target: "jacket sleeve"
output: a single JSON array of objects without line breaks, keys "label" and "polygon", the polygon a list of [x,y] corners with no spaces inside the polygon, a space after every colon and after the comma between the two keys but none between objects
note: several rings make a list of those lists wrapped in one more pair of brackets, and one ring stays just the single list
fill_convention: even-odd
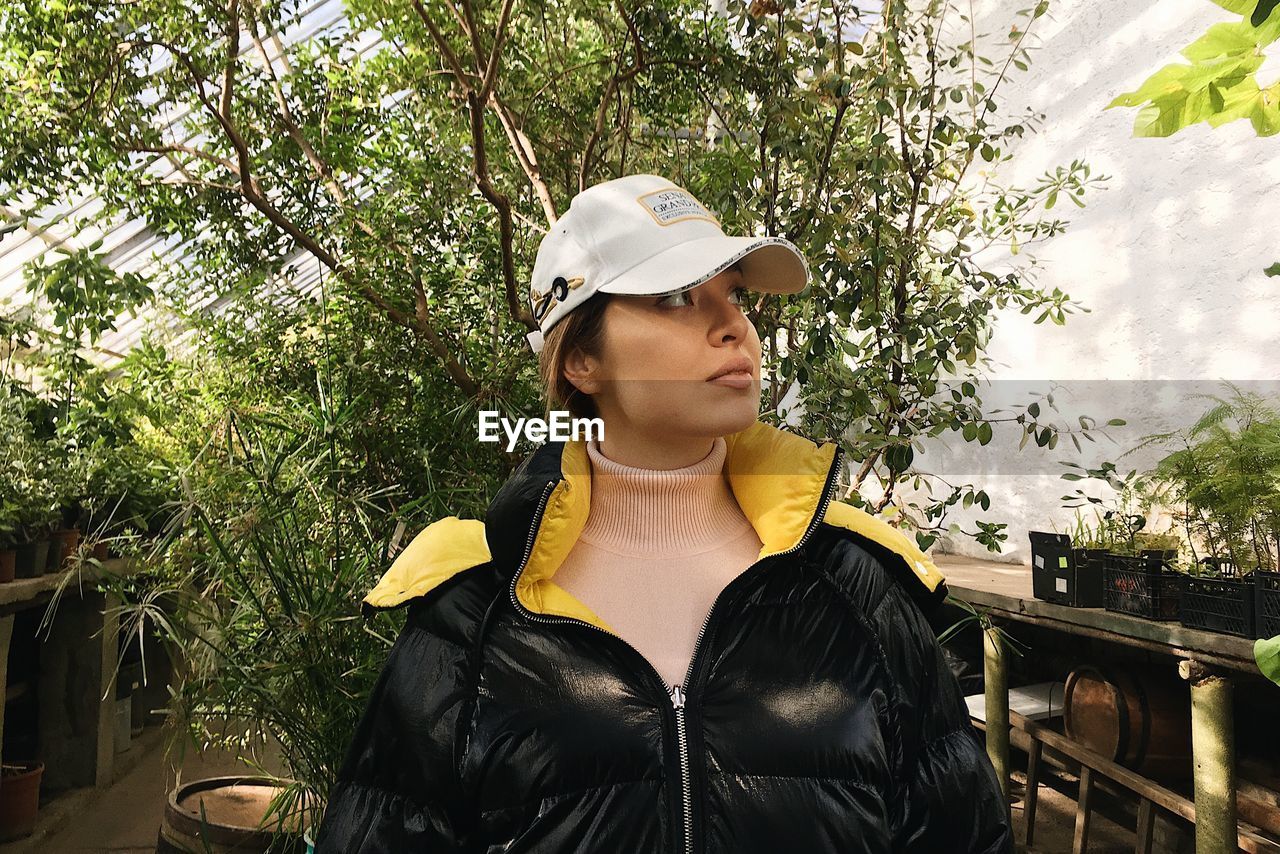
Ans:
[{"label": "jacket sleeve", "polygon": [[957,679],[950,669],[934,631],[918,605],[901,589],[900,583],[893,583],[875,614],[899,690],[899,721],[902,752],[900,791],[894,825],[894,851],[915,853],[944,851],[968,854],[1012,854],[1014,849],[1008,809],[995,772],[982,741],[973,727]]},{"label": "jacket sleeve", "polygon": [[332,788],[315,841],[315,854],[442,854],[469,850],[470,820],[458,771],[460,751],[471,704],[466,685],[467,649],[416,625],[411,613],[377,680]]}]

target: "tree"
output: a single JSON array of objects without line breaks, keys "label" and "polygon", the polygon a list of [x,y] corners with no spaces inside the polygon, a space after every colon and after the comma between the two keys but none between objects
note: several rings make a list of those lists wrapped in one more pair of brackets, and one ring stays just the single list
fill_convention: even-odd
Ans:
[{"label": "tree", "polygon": [[[656,171],[686,186],[720,214],[727,232],[781,234],[801,245],[818,280],[807,302],[764,296],[749,312],[765,341],[772,410],[795,381],[806,387],[808,433],[844,440],[858,463],[849,491],[876,475],[887,485],[881,511],[897,498],[894,486],[914,477],[912,445],[947,429],[985,445],[995,420],[982,412],[978,387],[994,311],[1011,306],[1059,324],[1077,307],[1064,292],[1035,288],[1031,265],[1004,276],[981,269],[973,256],[993,244],[1021,253],[1067,225],[1043,213],[1063,197],[1082,207],[1085,190],[1103,180],[1079,160],[1046,175],[1033,188],[965,187],[964,177],[1000,160],[1037,117],[1000,121],[996,93],[1011,72],[1027,69],[1030,31],[1049,3],[1014,12],[1007,57],[979,56],[975,38],[950,47],[940,38],[944,24],[973,25],[950,1],[886,2],[877,16],[850,4],[751,3],[718,18],[696,1],[535,3],[348,0],[344,21],[316,31],[302,4],[240,0],[183,4],[168,0],[24,0],[0,11],[4,87],[0,99],[0,203],[31,217],[88,188],[102,195],[108,216],[139,217],[159,236],[184,242],[181,260],[162,263],[155,282],[170,298],[198,309],[209,298],[254,300],[305,265],[324,267],[342,312],[370,314],[367,335],[408,335],[447,417],[419,428],[450,439],[458,456],[475,455],[474,441],[457,430],[455,413],[484,408],[528,410],[534,375],[522,333],[534,328],[524,288],[536,243],[575,192],[623,172]],[[989,505],[982,490],[960,483],[913,514],[924,546],[952,503]],[[1039,445],[1052,447],[1060,433],[1089,436],[1089,425],[1061,426],[1029,409],[1006,417]],[[732,133],[715,149],[672,129],[706,127],[712,110]],[[995,549],[1001,525],[984,523],[973,535]]]}]

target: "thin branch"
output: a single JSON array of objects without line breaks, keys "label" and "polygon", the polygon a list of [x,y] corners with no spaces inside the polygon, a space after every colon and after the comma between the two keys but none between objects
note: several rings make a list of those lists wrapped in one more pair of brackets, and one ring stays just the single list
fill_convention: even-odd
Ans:
[{"label": "thin branch", "polygon": [[646,67],[644,50],[642,40],[634,24],[620,0],[615,0],[615,5],[627,28],[634,51],[634,61],[629,68],[616,72],[606,82],[598,107],[594,127],[585,147],[580,161],[578,179],[578,187],[579,193],[586,188],[596,147],[604,131],[609,106],[613,100],[616,89],[623,83],[631,81]]}]

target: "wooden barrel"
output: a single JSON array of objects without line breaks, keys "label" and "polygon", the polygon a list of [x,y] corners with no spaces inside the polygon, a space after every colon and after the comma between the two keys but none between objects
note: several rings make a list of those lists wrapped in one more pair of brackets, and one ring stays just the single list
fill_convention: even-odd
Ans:
[{"label": "wooden barrel", "polygon": [[1105,757],[1144,776],[1162,779],[1186,779],[1192,772],[1189,694],[1187,687],[1173,676],[1162,678],[1132,668],[1085,665],[1078,667],[1067,677],[1064,690],[1064,727],[1066,735]]},{"label": "wooden barrel", "polygon": [[273,816],[264,829],[258,830],[272,800],[283,788],[262,777],[227,776],[195,780],[170,791],[156,845],[156,854],[232,854],[291,854],[306,851],[301,839],[297,817],[282,824],[297,835],[273,832],[281,829],[280,816]]}]

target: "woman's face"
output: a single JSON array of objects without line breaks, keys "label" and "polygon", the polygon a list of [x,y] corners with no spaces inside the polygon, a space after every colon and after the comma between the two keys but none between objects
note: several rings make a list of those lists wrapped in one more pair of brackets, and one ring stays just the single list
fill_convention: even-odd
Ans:
[{"label": "woman's face", "polygon": [[[755,422],[759,413],[761,344],[758,334],[745,313],[751,294],[741,286],[741,272],[731,267],[694,288],[669,296],[615,296],[604,311],[603,350],[599,358],[575,354],[566,365],[566,375],[583,391],[592,395],[606,426],[606,439],[656,444],[711,438],[743,430]],[[739,361],[750,376],[739,375],[739,381],[712,382],[709,378]]]}]

